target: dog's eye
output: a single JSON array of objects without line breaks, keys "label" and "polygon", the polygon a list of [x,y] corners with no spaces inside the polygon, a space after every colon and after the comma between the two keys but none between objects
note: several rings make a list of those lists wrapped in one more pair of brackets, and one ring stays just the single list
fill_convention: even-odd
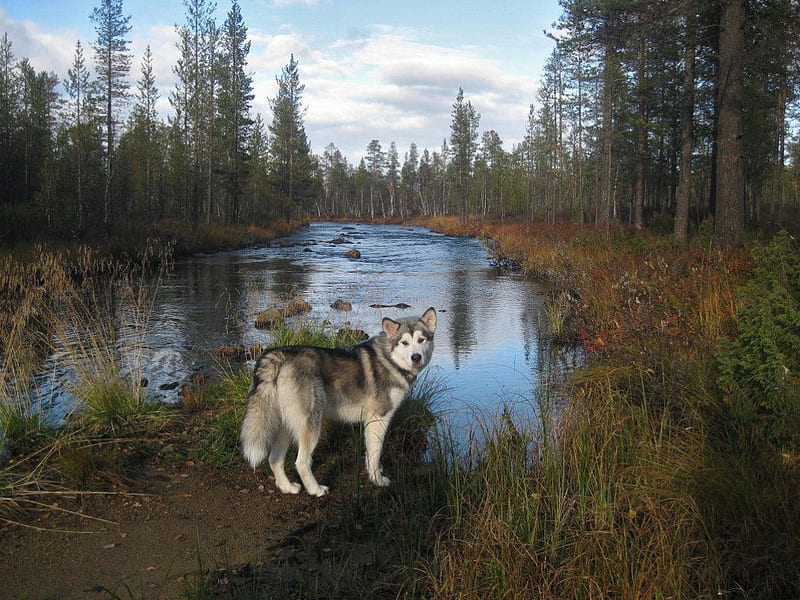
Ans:
[{"label": "dog's eye", "polygon": [[404,346],[409,346],[409,342],[407,340],[403,340],[399,343]]},{"label": "dog's eye", "polygon": [[421,344],[426,342],[428,340],[424,337],[420,337],[417,342]]}]

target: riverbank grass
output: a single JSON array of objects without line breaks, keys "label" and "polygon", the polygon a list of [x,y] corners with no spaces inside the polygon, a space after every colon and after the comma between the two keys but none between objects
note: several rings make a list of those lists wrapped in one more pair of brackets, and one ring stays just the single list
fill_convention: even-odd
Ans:
[{"label": "riverbank grass", "polygon": [[477,462],[448,474],[447,522],[433,552],[423,560],[427,593],[432,597],[642,598],[795,597],[800,593],[800,505],[796,492],[800,477],[794,439],[786,436],[796,415],[794,398],[798,347],[785,341],[796,337],[800,300],[800,251],[784,234],[750,252],[722,255],[703,248],[699,239],[688,245],[635,231],[569,231],[543,226],[491,224],[486,233],[527,272],[548,278],[557,293],[571,295],[566,337],[578,340],[590,363],[571,377],[558,409],[531,430],[504,419],[494,430]]},{"label": "riverbank grass", "polygon": [[[708,251],[700,240],[687,244],[622,228],[606,231],[517,224],[489,224],[481,230],[530,275],[546,277],[553,287],[560,332],[587,357],[587,366],[571,375],[555,396],[538,398],[541,420],[525,424],[502,412],[497,420],[474,423],[484,441],[465,456],[453,435],[434,415],[442,386],[424,378],[390,428],[385,454],[394,485],[377,490],[366,482],[360,431],[349,426],[328,429],[319,448],[320,470],[340,487],[336,520],[298,537],[319,564],[326,548],[337,542],[336,559],[314,567],[252,571],[238,590],[228,587],[229,597],[299,597],[321,590],[359,597],[538,598],[788,598],[800,596],[800,465],[796,432],[797,332],[800,298],[800,253],[794,240],[784,236],[745,252],[723,255]],[[186,447],[173,449],[178,455],[228,470],[239,457],[235,446],[252,374],[249,367],[230,367],[221,381],[184,396],[184,411],[204,411],[209,419]],[[25,463],[30,473],[40,474],[50,457],[61,457],[62,474],[85,483],[84,465],[94,468],[96,455],[64,439]],[[128,379],[117,380],[101,368],[96,373],[111,389],[97,395],[101,414],[119,414],[108,408],[147,398],[131,392],[132,370],[100,343],[97,352]],[[325,326],[278,332],[277,344],[350,344]],[[47,315],[44,303],[40,310],[25,310],[27,340],[54,331],[37,315]],[[7,468],[0,475],[0,511],[17,504]],[[190,597],[219,597],[223,591],[216,571]],[[23,340],[11,310],[2,323],[13,339]],[[111,416],[104,427],[124,431],[131,417]],[[8,363],[23,374],[24,352]],[[22,402],[22,414],[36,415],[36,408]]]}]

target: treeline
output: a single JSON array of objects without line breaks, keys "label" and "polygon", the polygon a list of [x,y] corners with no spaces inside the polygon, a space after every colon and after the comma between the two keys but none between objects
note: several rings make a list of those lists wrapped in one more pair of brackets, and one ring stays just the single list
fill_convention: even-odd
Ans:
[{"label": "treeline", "polygon": [[129,21],[119,0],[101,0],[91,16],[98,37],[92,45],[94,72],[79,41],[61,93],[57,75],[34,70],[26,59],[16,60],[7,34],[0,48],[0,233],[6,240],[33,235],[70,236],[168,218],[183,223],[253,223],[301,215],[371,217],[453,214],[606,223],[616,221],[655,226],[682,237],[713,215],[716,242],[722,246],[738,244],[748,225],[797,223],[800,145],[791,137],[800,86],[800,7],[790,0],[691,0],[654,2],[639,0],[562,0],[563,14],[550,33],[556,42],[520,142],[507,149],[496,131],[479,132],[480,114],[459,88],[440,148],[420,150],[414,143],[401,155],[394,142],[370,141],[360,162],[353,166],[331,142],[320,157],[312,155],[303,124],[302,85],[293,55],[279,76],[270,121],[252,113],[253,85],[247,62],[250,45],[239,4],[234,0],[223,25],[215,23],[215,6],[205,0],[185,0],[186,20],[178,29],[180,57],[173,69],[177,83],[168,94],[173,113],[165,120],[158,116],[151,50],[144,54],[135,88],[130,87]]},{"label": "treeline", "polygon": [[91,14],[97,36],[89,52],[79,40],[76,44],[73,63],[62,83],[54,72],[36,72],[27,59],[17,61],[7,33],[0,42],[0,236],[7,241],[32,237],[71,237],[135,227],[142,223],[168,219],[184,223],[254,223],[290,217],[316,197],[322,184],[304,129],[298,66],[293,56],[277,78],[278,92],[270,101],[271,122],[251,113],[253,80],[247,66],[250,44],[238,1],[234,1],[222,26],[215,21],[215,5],[205,0],[185,0],[186,22],[177,28],[180,57],[173,67],[177,85],[168,94],[173,113],[164,121],[155,109],[162,93],[156,88],[150,47],[144,53],[135,87],[131,87],[130,18],[123,13],[122,0],[101,0]]},{"label": "treeline", "polygon": [[385,155],[376,139],[368,146],[365,160],[353,169],[331,144],[321,159],[325,185],[319,213],[373,213],[376,196],[381,213],[478,214],[496,217],[523,215],[536,220],[567,220],[594,223],[626,222],[639,227],[649,225],[682,237],[708,222],[720,247],[739,244],[748,226],[798,226],[800,146],[796,137],[800,83],[800,5],[791,1],[699,0],[668,1],[616,0],[562,0],[563,15],[550,34],[557,43],[546,65],[536,103],[531,104],[523,141],[508,150],[495,130],[477,136],[480,116],[459,92],[453,107],[450,135],[433,153],[412,144],[401,163],[393,143]]}]

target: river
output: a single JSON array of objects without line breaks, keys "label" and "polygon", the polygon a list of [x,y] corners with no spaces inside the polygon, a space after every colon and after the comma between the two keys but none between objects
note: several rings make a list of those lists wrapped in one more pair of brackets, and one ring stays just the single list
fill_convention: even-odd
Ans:
[{"label": "river", "polygon": [[[217,363],[216,347],[271,343],[269,331],[254,327],[255,316],[270,305],[285,305],[290,297],[301,296],[313,306],[308,314],[295,318],[317,323],[328,321],[337,328],[347,323],[372,335],[380,331],[380,318],[421,314],[430,305],[438,311],[434,358],[427,371],[445,391],[438,395],[437,410],[460,428],[473,420],[475,412],[491,416],[506,406],[529,413],[549,375],[569,367],[573,358],[551,348],[543,306],[544,294],[542,287],[517,275],[493,268],[483,244],[477,239],[441,235],[419,227],[320,222],[268,246],[192,256],[176,261],[173,269],[148,283],[148,304],[144,323],[126,326],[120,341],[130,359],[137,361],[150,390],[168,402],[177,400],[179,387],[194,374],[212,370]],[[44,387],[64,413],[71,403],[51,386]],[[353,304],[350,312],[337,311],[330,306],[337,298]],[[408,309],[373,307],[400,303],[411,305]],[[349,249],[357,249],[362,257],[355,259],[344,256]]]}]

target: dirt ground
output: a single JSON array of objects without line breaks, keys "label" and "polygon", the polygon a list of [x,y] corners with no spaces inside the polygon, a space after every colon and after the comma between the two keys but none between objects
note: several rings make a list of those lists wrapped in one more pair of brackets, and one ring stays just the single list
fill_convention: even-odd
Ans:
[{"label": "dirt ground", "polygon": [[345,598],[396,595],[398,577],[389,540],[379,538],[367,523],[374,519],[365,515],[384,499],[393,499],[393,491],[379,490],[340,472],[356,473],[361,461],[342,470],[321,464],[317,471],[318,478],[332,487],[329,496],[315,499],[302,492],[296,496],[281,495],[261,468],[255,473],[240,460],[224,470],[204,465],[199,461],[150,459],[114,493],[68,494],[38,497],[51,507],[36,513],[21,515],[18,523],[0,523],[0,596],[23,600],[103,598]]}]

